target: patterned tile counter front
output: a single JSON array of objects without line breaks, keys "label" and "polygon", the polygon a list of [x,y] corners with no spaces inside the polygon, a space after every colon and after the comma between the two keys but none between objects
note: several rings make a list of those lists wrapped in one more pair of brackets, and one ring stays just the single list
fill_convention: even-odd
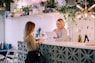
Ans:
[{"label": "patterned tile counter front", "polygon": [[[95,63],[95,46],[85,46],[84,44],[74,43],[76,44],[69,43],[71,44],[67,43],[63,42],[64,43],[60,42],[45,42],[41,45],[40,49],[42,53],[43,53],[47,60],[47,62],[45,63]],[[19,59],[18,57],[18,63],[24,63],[24,61],[26,57],[27,51],[24,45],[24,42],[20,42],[19,40],[18,45],[18,52],[19,50],[18,55]]]}]

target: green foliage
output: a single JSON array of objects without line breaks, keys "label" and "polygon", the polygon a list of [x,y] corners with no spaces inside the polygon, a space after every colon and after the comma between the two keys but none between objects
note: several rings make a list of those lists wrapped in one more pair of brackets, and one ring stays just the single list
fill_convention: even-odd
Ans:
[{"label": "green foliage", "polygon": [[55,8],[56,7],[55,0],[47,0],[46,5],[47,8]]},{"label": "green foliage", "polygon": [[[73,22],[75,22],[75,16],[77,15],[75,15],[78,10],[76,7],[67,7],[66,6],[58,8],[58,11],[64,14],[69,14],[67,15],[70,17],[71,17]],[[65,15],[64,15],[64,19],[67,19]]]},{"label": "green foliage", "polygon": [[0,0],[0,7],[3,7],[3,0]]},{"label": "green foliage", "polygon": [[64,14],[68,13],[69,9],[68,7],[61,7],[57,9],[59,10],[57,11],[59,11]]},{"label": "green foliage", "polygon": [[22,11],[27,12],[31,11],[30,10],[30,7],[27,6],[27,7],[22,6],[21,10],[22,8]]},{"label": "green foliage", "polygon": [[[71,7],[65,6],[61,6],[63,7],[57,8],[58,11],[64,14],[64,18],[67,19],[65,15],[68,14],[69,17],[71,17],[73,22],[75,22],[76,11],[77,12],[81,12],[81,10],[75,6]],[[95,0],[87,0],[88,4],[89,2],[88,7],[91,7],[94,3],[95,5]],[[77,2],[80,0],[76,0],[76,3],[80,4],[80,6],[84,7],[84,3],[83,2],[84,0],[81,2]],[[94,11],[95,13],[95,8],[91,11],[93,12]]]},{"label": "green foliage", "polygon": [[0,0],[0,7],[4,7],[4,3],[5,4],[6,10],[10,10],[10,3],[14,3],[14,1],[12,0]]}]

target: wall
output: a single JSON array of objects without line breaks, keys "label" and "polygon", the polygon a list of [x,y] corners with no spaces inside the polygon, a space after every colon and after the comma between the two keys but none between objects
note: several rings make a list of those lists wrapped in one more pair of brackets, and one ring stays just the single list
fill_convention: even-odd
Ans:
[{"label": "wall", "polygon": [[[34,22],[35,24],[36,22],[36,27],[35,31],[36,30],[40,27],[45,31],[53,31],[54,28],[56,28],[56,20],[59,18],[63,18],[63,14],[57,13],[50,13],[46,14],[40,14],[42,15],[38,14],[40,15],[25,16],[21,17],[7,18],[5,24],[5,32],[6,30],[5,35],[5,41],[8,43],[12,43],[13,46],[17,48],[17,41],[23,41],[24,30],[25,24],[28,20],[29,22],[29,20]],[[89,42],[94,42],[95,40],[95,23],[93,18],[90,17],[86,19],[82,18],[83,19],[76,19],[76,22],[73,23],[71,18],[68,18],[67,21],[69,26],[67,26],[68,30],[69,37],[69,41],[71,39],[72,42],[77,42],[78,40],[78,38],[79,34],[80,34],[82,38],[82,42],[84,42],[85,35],[87,35],[89,39]]]},{"label": "wall", "polygon": [[[88,36],[89,40],[89,42],[94,42],[95,40],[95,19],[91,17],[87,17],[87,18],[76,19],[76,23],[73,23],[73,29],[72,30],[73,34],[72,32],[73,37],[73,41],[77,42],[78,40],[78,36],[81,35],[82,41],[83,42],[84,42],[85,36],[86,34]],[[86,40],[86,42],[87,42],[87,41]]]},{"label": "wall", "polygon": [[5,35],[5,39],[7,43],[12,43],[13,46],[17,48],[17,41],[23,41],[24,29],[25,25],[27,21],[33,21],[36,25],[36,29],[35,30],[39,28],[40,27],[45,31],[53,31],[54,28],[56,28],[56,22],[58,18],[63,18],[63,15],[59,13],[49,13],[47,14],[35,15],[29,16],[17,17],[11,18],[7,18],[5,24],[5,32],[6,30]]},{"label": "wall", "polygon": [[2,11],[0,11],[0,41],[5,41],[5,23],[4,12]]}]

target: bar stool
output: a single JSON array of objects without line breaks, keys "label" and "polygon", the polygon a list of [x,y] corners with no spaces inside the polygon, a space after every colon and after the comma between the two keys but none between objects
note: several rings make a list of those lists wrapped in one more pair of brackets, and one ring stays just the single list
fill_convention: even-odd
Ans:
[{"label": "bar stool", "polygon": [[0,63],[5,63],[5,56],[4,56],[0,54]]},{"label": "bar stool", "polygon": [[12,49],[8,50],[8,51],[6,55],[6,63],[17,63],[17,50],[15,49]]}]

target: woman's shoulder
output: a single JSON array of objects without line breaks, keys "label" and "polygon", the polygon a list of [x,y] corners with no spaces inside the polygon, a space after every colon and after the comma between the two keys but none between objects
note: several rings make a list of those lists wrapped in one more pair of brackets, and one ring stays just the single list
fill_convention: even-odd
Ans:
[{"label": "woman's shoulder", "polygon": [[24,40],[26,44],[27,43],[31,43],[32,41],[32,43],[36,42],[34,37],[33,36],[29,36]]},{"label": "woman's shoulder", "polygon": [[30,35],[27,37],[30,39],[34,39],[34,36]]}]

